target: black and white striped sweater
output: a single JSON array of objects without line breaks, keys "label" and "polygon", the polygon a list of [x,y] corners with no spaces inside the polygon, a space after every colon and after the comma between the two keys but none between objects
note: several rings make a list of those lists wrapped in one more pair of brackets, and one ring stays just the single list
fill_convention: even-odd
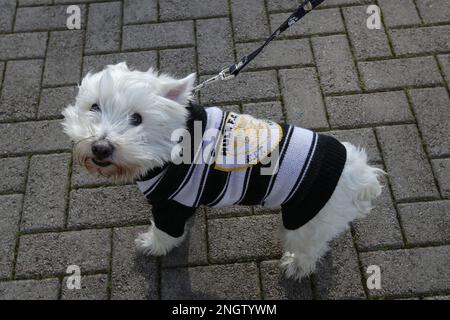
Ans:
[{"label": "black and white striped sweater", "polygon": [[[268,120],[260,120],[247,115],[241,115],[231,112],[225,112],[215,107],[205,109],[192,104],[189,108],[191,116],[187,125],[191,138],[191,150],[190,163],[175,164],[171,163],[152,171],[137,181],[138,186],[153,207],[153,215],[156,227],[175,237],[183,235],[185,223],[199,205],[218,207],[233,205],[263,205],[269,207],[282,207],[283,225],[288,229],[297,229],[315,216],[326,203],[333,193],[344,166],[346,158],[346,151],[343,145],[334,138],[313,132],[309,130],[284,124],[277,124]],[[202,139],[198,144],[194,142],[194,121],[201,121]],[[238,132],[246,132],[244,143],[231,142],[230,135],[236,136]],[[272,174],[260,174],[274,165],[277,170],[268,171]],[[273,158],[269,164],[265,160]]]}]

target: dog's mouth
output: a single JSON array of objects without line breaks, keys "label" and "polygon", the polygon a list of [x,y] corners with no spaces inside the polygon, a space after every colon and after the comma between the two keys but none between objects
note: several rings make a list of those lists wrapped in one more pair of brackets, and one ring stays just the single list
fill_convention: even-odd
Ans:
[{"label": "dog's mouth", "polygon": [[92,162],[96,165],[100,167],[106,167],[112,164],[112,162],[105,160],[99,160],[92,158]]}]

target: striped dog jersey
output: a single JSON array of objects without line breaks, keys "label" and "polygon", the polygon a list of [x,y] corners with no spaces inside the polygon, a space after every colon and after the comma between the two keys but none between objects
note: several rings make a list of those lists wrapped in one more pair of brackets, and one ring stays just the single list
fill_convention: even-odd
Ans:
[{"label": "striped dog jersey", "polygon": [[[344,146],[334,138],[313,132],[309,130],[289,125],[277,123],[231,112],[225,112],[216,107],[204,108],[191,104],[189,108],[190,116],[187,126],[188,135],[180,139],[180,146],[186,142],[189,147],[182,147],[182,156],[189,150],[188,162],[179,164],[171,163],[152,171],[137,181],[140,190],[153,206],[153,215],[156,226],[176,238],[183,234],[185,221],[192,215],[198,206],[222,207],[232,205],[262,205],[268,207],[282,207],[283,225],[288,229],[297,229],[315,216],[330,198],[337,184],[346,160],[346,151]],[[202,139],[195,141],[196,129],[200,130]]]}]

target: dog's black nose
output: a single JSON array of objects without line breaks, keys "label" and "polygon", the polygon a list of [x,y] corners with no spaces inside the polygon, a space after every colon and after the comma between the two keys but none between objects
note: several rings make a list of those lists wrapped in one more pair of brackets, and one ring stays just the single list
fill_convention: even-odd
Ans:
[{"label": "dog's black nose", "polygon": [[113,153],[114,149],[114,147],[109,141],[105,140],[100,140],[93,143],[91,148],[92,152],[94,155],[98,160],[102,160],[108,158]]}]

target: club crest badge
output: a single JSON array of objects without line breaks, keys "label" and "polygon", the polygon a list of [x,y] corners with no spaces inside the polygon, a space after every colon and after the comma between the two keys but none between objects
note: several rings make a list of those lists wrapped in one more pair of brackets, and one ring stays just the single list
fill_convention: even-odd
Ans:
[{"label": "club crest badge", "polygon": [[245,169],[260,162],[270,154],[278,147],[283,135],[281,126],[273,121],[257,119],[249,115],[243,115],[231,112],[227,116],[222,135],[222,140],[217,149],[215,164],[215,169],[222,171],[237,171]]}]

